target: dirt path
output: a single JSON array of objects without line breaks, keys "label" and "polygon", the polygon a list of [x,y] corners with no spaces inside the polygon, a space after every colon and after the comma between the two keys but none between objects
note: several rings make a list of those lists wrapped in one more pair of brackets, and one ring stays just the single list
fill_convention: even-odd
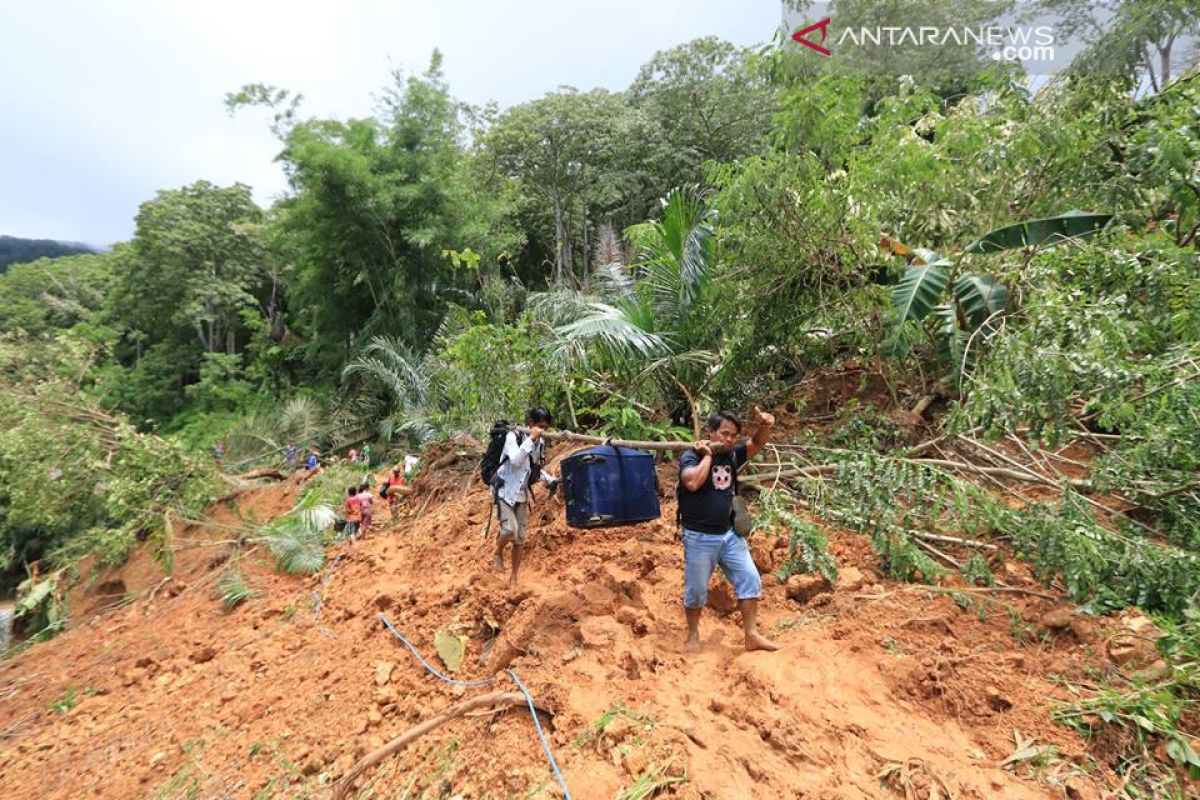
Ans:
[{"label": "dirt path", "polygon": [[[487,508],[482,492],[472,489],[369,540],[341,561],[327,582],[318,616],[311,600],[323,577],[291,578],[273,573],[261,552],[243,561],[257,595],[227,615],[212,597],[212,553],[154,596],[108,612],[0,666],[0,729],[12,731],[0,744],[0,795],[6,798],[317,797],[361,755],[469,693],[430,678],[377,620],[381,611],[432,659],[434,632],[451,628],[471,637],[461,677],[486,677],[510,666],[554,714],[550,740],[574,798],[607,800],[645,774],[688,777],[666,790],[684,798],[864,798],[929,797],[931,785],[944,785],[957,798],[1062,798],[1069,779],[1078,798],[1097,796],[1077,765],[1086,762],[1082,741],[1049,720],[1047,700],[1063,691],[1042,676],[1084,671],[1089,630],[1022,646],[1003,609],[961,608],[945,596],[887,583],[871,572],[873,561],[860,537],[834,532],[833,547],[851,580],[806,605],[786,599],[786,588],[768,578],[761,627],[783,645],[779,653],[743,653],[736,617],[705,612],[702,653],[688,659],[681,650],[680,557],[669,527],[661,522],[604,531],[572,531],[550,505],[536,510],[523,587],[510,591],[492,570],[479,533]],[[493,797],[560,796],[526,712],[513,710],[452,721],[367,774],[363,797],[428,796]],[[1001,769],[998,765],[1012,750],[1013,729],[1056,747],[1055,760],[1036,768]],[[290,489],[279,485],[245,498],[256,509],[280,509]],[[1016,611],[1034,620],[1053,604],[1026,598]],[[758,557],[777,562],[783,551],[767,547]]]}]

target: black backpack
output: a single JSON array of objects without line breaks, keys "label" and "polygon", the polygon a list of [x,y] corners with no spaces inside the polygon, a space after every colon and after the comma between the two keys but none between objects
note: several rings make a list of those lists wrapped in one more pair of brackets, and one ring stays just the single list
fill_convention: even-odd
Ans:
[{"label": "black backpack", "polygon": [[511,424],[503,418],[494,422],[489,433],[489,442],[486,450],[480,461],[480,474],[481,480],[486,486],[491,486],[503,457],[505,440]]},{"label": "black backpack", "polygon": [[[490,431],[488,447],[480,461],[480,476],[483,483],[488,486],[492,486],[498,469],[504,458],[503,453],[506,437],[510,429],[510,423],[506,420],[502,419],[494,422]],[[541,465],[532,460],[529,484],[534,484],[540,476]],[[515,431],[517,446],[523,443],[525,436],[521,431]]]}]

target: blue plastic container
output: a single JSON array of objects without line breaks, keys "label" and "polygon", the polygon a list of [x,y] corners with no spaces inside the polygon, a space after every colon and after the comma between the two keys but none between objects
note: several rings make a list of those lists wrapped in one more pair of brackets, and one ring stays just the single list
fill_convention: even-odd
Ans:
[{"label": "blue plastic container", "polygon": [[659,518],[660,510],[653,454],[640,450],[610,446],[600,446],[577,453],[563,460],[561,468],[568,526],[579,528],[592,528],[633,523]]}]

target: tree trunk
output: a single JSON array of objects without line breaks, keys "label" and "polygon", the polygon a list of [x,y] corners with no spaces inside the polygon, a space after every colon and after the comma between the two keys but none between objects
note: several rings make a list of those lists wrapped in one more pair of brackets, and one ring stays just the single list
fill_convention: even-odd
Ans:
[{"label": "tree trunk", "polygon": [[588,217],[585,209],[583,220],[583,248],[582,252],[583,264],[583,288],[585,293],[590,290],[589,250],[588,223]]},{"label": "tree trunk", "polygon": [[561,199],[559,194],[556,190],[553,195],[553,206],[555,226],[555,281],[558,285],[563,283],[565,262],[564,251],[565,234]]}]

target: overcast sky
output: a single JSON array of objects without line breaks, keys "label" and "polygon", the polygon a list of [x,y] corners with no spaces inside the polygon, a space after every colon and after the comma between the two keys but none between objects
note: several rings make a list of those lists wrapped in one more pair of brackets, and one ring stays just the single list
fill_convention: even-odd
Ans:
[{"label": "overcast sky", "polygon": [[237,181],[254,186],[256,199],[266,205],[285,188],[265,110],[247,109],[231,119],[224,110],[223,95],[249,82],[270,83],[305,94],[305,115],[340,118],[369,115],[393,68],[423,72],[435,47],[443,51],[445,75],[454,96],[477,105],[493,99],[506,106],[536,97],[563,84],[622,89],[655,52],[704,35],[716,35],[741,46],[769,41],[781,19],[779,0],[610,0],[602,5],[546,0],[495,2],[368,0],[317,3],[303,0],[0,0],[0,234],[107,245],[131,237],[137,206],[158,191],[205,179],[224,186]]}]

